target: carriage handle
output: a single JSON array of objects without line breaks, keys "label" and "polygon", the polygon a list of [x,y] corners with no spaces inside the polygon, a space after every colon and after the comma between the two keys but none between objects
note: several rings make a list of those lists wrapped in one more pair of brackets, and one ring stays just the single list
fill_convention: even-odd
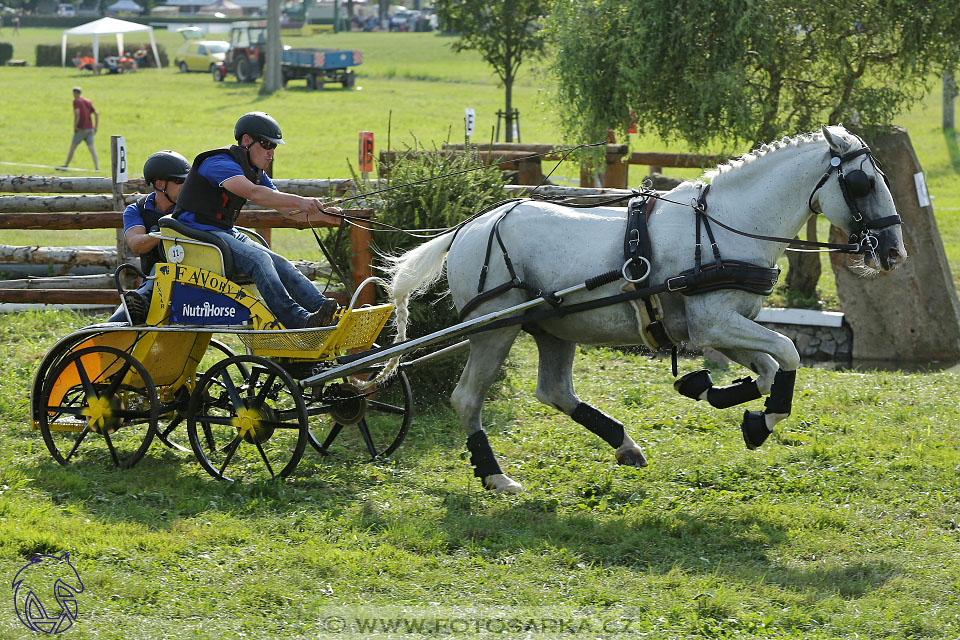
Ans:
[{"label": "carriage handle", "polygon": [[348,310],[352,310],[355,306],[359,294],[363,288],[369,284],[378,284],[387,291],[388,295],[390,292],[387,283],[382,278],[375,277],[369,277],[362,282],[356,289],[348,305]]}]

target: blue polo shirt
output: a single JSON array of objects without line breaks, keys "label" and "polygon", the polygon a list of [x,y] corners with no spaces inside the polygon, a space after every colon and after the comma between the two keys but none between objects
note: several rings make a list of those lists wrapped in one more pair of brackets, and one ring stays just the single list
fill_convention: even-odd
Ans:
[{"label": "blue polo shirt", "polygon": [[[227,154],[218,154],[208,158],[202,162],[198,168],[198,173],[213,186],[222,187],[224,182],[232,177],[244,175],[240,165],[231,157]],[[207,231],[223,231],[221,229],[212,225],[204,224],[196,221],[194,213],[186,210],[177,217],[180,222],[197,229]],[[277,190],[271,179],[264,173],[261,185],[273,190]]]},{"label": "blue polo shirt", "polygon": [[[136,203],[132,203],[126,207],[123,213],[123,229],[125,233],[134,226],[140,226],[144,227],[146,231],[149,231],[142,217],[141,212]],[[156,192],[151,192],[147,197],[143,205],[144,209],[152,211],[157,211],[155,202]]]}]

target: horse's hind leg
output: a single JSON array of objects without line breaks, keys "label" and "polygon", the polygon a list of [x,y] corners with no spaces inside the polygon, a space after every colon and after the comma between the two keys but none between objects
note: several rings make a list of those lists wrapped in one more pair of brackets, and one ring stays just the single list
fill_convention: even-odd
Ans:
[{"label": "horse's hind leg", "polygon": [[602,438],[616,450],[615,455],[620,465],[647,467],[647,461],[641,449],[625,431],[623,424],[588,404],[581,401],[574,392],[572,378],[572,366],[575,355],[576,345],[539,331],[534,334],[539,353],[538,379],[536,397],[542,402],[551,406],[568,415],[575,421]]},{"label": "horse's hind leg", "polygon": [[481,416],[484,400],[519,331],[519,327],[511,327],[470,336],[470,356],[451,398],[451,402],[467,435],[467,447],[471,455],[471,463],[474,467],[474,475],[481,479],[484,487],[498,492],[519,493],[523,486],[503,473],[491,448],[482,427]]}]

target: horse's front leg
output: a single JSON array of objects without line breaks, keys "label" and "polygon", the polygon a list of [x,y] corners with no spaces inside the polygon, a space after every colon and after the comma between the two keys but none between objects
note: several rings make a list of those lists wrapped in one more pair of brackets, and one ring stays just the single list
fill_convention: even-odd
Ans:
[{"label": "horse's front leg", "polygon": [[747,448],[753,450],[760,446],[768,437],[777,423],[787,417],[791,412],[796,370],[800,363],[800,357],[792,341],[780,334],[762,326],[732,310],[715,312],[689,323],[691,340],[699,347],[714,347],[758,374],[758,380],[742,379],[727,387],[714,387],[707,372],[696,372],[677,381],[677,388],[685,395],[699,399],[706,399],[716,406],[725,407],[758,398],[769,393],[763,412],[745,410],[741,428]]},{"label": "horse's front leg", "polygon": [[615,455],[619,465],[644,467],[648,464],[642,450],[626,432],[623,424],[612,417],[579,399],[574,391],[572,377],[572,367],[576,349],[576,344],[555,337],[545,332],[537,331],[534,335],[538,348],[539,360],[536,396],[540,401],[568,415],[575,421],[600,437],[615,449]]}]

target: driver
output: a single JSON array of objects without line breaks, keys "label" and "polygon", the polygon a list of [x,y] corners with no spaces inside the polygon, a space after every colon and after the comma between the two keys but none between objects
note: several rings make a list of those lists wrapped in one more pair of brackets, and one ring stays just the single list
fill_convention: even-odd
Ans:
[{"label": "driver", "polygon": [[235,126],[234,134],[237,144],[204,152],[196,157],[179,195],[174,216],[187,226],[219,235],[232,250],[235,267],[243,274],[252,278],[268,308],[285,327],[294,329],[328,326],[339,307],[334,300],[324,297],[311,281],[284,257],[266,248],[235,228],[234,224],[243,205],[249,200],[260,206],[288,213],[298,210],[308,215],[319,215],[325,210],[335,213],[341,211],[334,207],[324,207],[320,199],[303,197],[278,191],[264,171],[272,162],[275,148],[283,142],[281,129],[275,119],[263,112],[249,112],[240,117]]}]

